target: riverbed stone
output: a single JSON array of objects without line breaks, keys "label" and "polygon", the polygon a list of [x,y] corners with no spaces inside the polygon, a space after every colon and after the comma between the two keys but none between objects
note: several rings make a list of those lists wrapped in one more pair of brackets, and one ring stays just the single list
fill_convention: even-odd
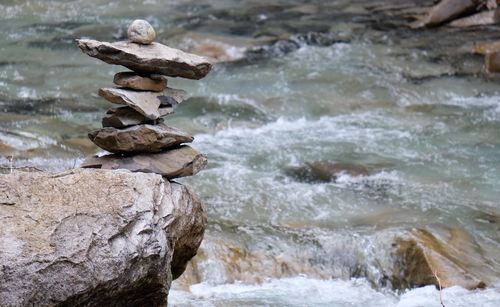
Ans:
[{"label": "riverbed stone", "polygon": [[475,257],[482,263],[479,248],[474,242],[472,238],[462,230],[457,228],[450,229],[447,241],[442,241],[429,231],[422,229],[416,229],[398,237],[394,240],[393,249],[394,266],[391,281],[395,289],[402,289],[433,285],[444,287],[460,286],[467,289],[474,289],[486,287],[486,283],[482,280],[481,275],[474,267],[469,260]]},{"label": "riverbed stone", "polygon": [[165,306],[172,279],[180,276],[189,260],[195,255],[202,239],[207,218],[203,205],[190,189],[178,183],[172,183],[155,174],[133,173],[124,170],[116,171],[89,169],[76,169],[58,173],[34,172],[22,172],[15,170],[11,173],[0,175],[0,253],[0,305],[5,306]]},{"label": "riverbed stone", "polygon": [[92,131],[88,135],[91,141],[104,150],[114,153],[150,153],[159,152],[168,148],[177,147],[183,143],[189,143],[193,141],[193,137],[190,135],[175,128],[162,124],[154,125],[144,124],[142,125],[137,125],[122,129],[107,127]]},{"label": "riverbed stone", "polygon": [[[173,112],[173,107],[183,101],[187,95],[185,91],[168,88],[161,92],[141,91],[136,91],[118,88],[102,88],[98,91],[100,96],[113,103],[125,105],[129,106],[149,119],[154,120],[158,119],[159,117]],[[161,106],[163,110],[159,110]]]},{"label": "riverbed stone", "polygon": [[119,169],[126,169],[135,172],[157,173],[169,179],[194,175],[203,169],[207,163],[207,158],[202,154],[191,147],[186,145],[183,145],[178,148],[159,153],[145,154],[139,154],[132,156],[110,155],[89,157],[82,163],[81,167],[86,168]]},{"label": "riverbed stone", "polygon": [[140,19],[136,19],[129,26],[127,31],[127,35],[130,41],[134,43],[142,44],[146,45],[150,44],[154,41],[156,37],[156,33],[154,29],[148,21]]},{"label": "riverbed stone", "polygon": [[192,54],[186,53],[180,50],[171,48],[167,46],[154,42],[149,45],[141,45],[125,41],[109,43],[88,39],[81,39],[76,41],[80,49],[89,56],[97,58],[107,63],[111,64],[122,65],[140,74],[157,74],[175,77],[181,77],[191,79],[201,79],[210,72],[212,65],[207,58]]},{"label": "riverbed stone", "polygon": [[151,91],[160,92],[166,89],[167,85],[167,79],[160,75],[141,76],[133,72],[120,72],[115,74],[113,82],[119,86],[136,90]]},{"label": "riverbed stone", "polygon": [[127,106],[121,107],[108,109],[105,115],[102,120],[102,126],[105,127],[124,128],[135,125],[146,124],[157,124],[163,122],[163,119],[152,120],[147,118],[142,114]]}]

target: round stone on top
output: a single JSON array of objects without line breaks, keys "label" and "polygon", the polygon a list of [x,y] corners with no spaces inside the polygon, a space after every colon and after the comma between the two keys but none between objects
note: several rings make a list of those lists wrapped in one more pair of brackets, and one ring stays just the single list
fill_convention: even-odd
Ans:
[{"label": "round stone on top", "polygon": [[155,40],[156,34],[154,29],[148,21],[140,19],[137,19],[132,22],[128,28],[127,33],[129,40],[132,42],[140,44],[146,44],[144,45],[151,44]]}]

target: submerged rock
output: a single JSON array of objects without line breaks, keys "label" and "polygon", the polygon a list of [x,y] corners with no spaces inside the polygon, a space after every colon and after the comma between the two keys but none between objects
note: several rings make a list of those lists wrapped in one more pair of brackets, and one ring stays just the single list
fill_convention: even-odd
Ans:
[{"label": "submerged rock", "polygon": [[87,168],[118,169],[126,169],[134,172],[157,173],[169,179],[194,175],[204,168],[207,163],[206,157],[189,146],[184,145],[176,149],[169,150],[165,152],[148,154],[140,154],[132,156],[108,155],[98,157],[96,156],[87,158],[80,167]]},{"label": "submerged rock", "polygon": [[[123,107],[109,109],[106,113],[102,120],[102,126],[105,127],[123,128],[135,125],[146,124],[153,124],[162,123],[163,119],[152,120],[147,118],[142,114],[127,106]],[[160,114],[165,113],[160,110]]]},{"label": "submerged rock", "polygon": [[152,43],[156,37],[156,33],[154,29],[149,22],[141,19],[137,19],[132,22],[128,28],[127,35],[130,41],[135,43],[148,45]]},{"label": "submerged rock", "polygon": [[425,230],[418,229],[413,231],[406,235],[396,238],[393,244],[394,252],[394,264],[393,275],[391,279],[394,288],[401,289],[433,285],[440,286],[444,288],[458,285],[467,289],[474,289],[487,287],[485,283],[469,265],[467,260],[473,257],[480,257],[475,245],[470,237],[462,231],[457,229],[450,230],[450,236],[447,242],[443,242],[437,238],[431,233]]},{"label": "submerged rock", "polygon": [[167,79],[162,76],[158,75],[150,75],[147,77],[138,75],[133,72],[121,72],[116,74],[115,74],[113,82],[119,86],[128,88],[136,90],[151,91],[160,92],[166,89],[167,85]]},{"label": "submerged rock", "polygon": [[496,73],[500,72],[500,52],[490,52],[485,55],[485,65],[486,71],[492,73]]},{"label": "submerged rock", "polygon": [[99,59],[110,64],[122,65],[140,74],[157,74],[175,77],[181,77],[191,79],[201,79],[210,72],[212,65],[206,58],[192,54],[187,53],[155,42],[149,45],[140,45],[129,42],[118,42],[110,43],[87,39],[77,40],[79,48],[88,55]]},{"label": "submerged rock", "polygon": [[16,153],[17,151],[15,148],[0,141],[0,155],[3,156],[10,156]]},{"label": "submerged rock", "polygon": [[148,119],[155,120],[162,116],[173,112],[173,107],[183,101],[186,95],[186,91],[167,88],[161,92],[138,91],[116,88],[101,88],[99,91],[99,95],[112,103],[126,105],[132,108],[143,115]]},{"label": "submerged rock", "polygon": [[492,52],[500,52],[500,41],[497,41],[493,42],[480,42],[475,44],[474,47],[474,53],[482,54],[485,55]]},{"label": "submerged rock", "polygon": [[193,141],[192,136],[177,129],[163,124],[153,125],[143,124],[145,125],[138,125],[123,129],[119,129],[111,127],[107,127],[92,131],[88,135],[92,142],[103,149],[115,153],[132,153],[136,152],[149,153],[159,152],[168,148],[177,147],[183,143],[189,143]]},{"label": "submerged rock", "polygon": [[211,62],[227,62],[240,60],[245,58],[245,52],[250,49],[265,42],[259,39],[239,36],[224,36],[211,33],[205,33],[189,32],[187,33],[183,33],[172,38],[169,38],[169,42],[176,44],[180,48],[188,52],[204,56],[211,59]]},{"label": "submerged rock", "polygon": [[184,269],[187,261],[195,255],[202,239],[206,222],[206,214],[202,204],[190,190],[180,184],[168,182],[158,175],[120,171],[86,170],[79,169],[58,173],[30,173],[14,171],[11,175],[0,175],[0,219],[2,223],[0,230],[0,301],[3,306],[165,306],[172,279],[178,277]]},{"label": "submerged rock", "polygon": [[290,167],[285,170],[286,174],[299,180],[309,182],[323,182],[336,181],[338,177],[343,174],[346,174],[353,177],[366,176],[369,174],[368,169],[362,166],[348,163],[340,163],[325,161],[317,161],[313,162],[308,162],[301,166],[297,167]]}]

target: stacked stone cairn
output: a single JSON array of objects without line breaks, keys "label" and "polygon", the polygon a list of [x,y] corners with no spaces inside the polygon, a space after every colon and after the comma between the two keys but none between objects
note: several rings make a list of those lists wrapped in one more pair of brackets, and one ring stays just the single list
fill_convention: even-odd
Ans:
[{"label": "stacked stone cairn", "polygon": [[77,40],[78,46],[84,53],[110,64],[122,65],[133,71],[117,73],[114,77],[114,82],[118,87],[99,89],[99,95],[110,102],[121,106],[109,109],[102,120],[102,128],[88,133],[90,140],[103,149],[113,154],[89,157],[82,164],[83,168],[126,169],[132,171],[157,173],[169,179],[194,175],[206,166],[207,159],[191,147],[183,144],[192,142],[194,137],[182,131],[164,124],[163,116],[173,113],[175,107],[185,99],[186,91],[168,88],[166,76],[201,79],[211,70],[211,64],[206,58],[185,52],[154,42],[156,34],[151,25],[143,20],[135,20],[128,28],[128,41],[110,43],[87,39]]}]

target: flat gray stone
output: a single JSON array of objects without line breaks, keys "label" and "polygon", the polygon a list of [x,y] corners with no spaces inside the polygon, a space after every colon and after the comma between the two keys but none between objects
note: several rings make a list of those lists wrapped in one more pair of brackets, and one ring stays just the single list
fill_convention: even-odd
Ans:
[{"label": "flat gray stone", "polygon": [[144,124],[133,126],[123,129],[119,129],[111,127],[107,127],[92,131],[88,135],[91,141],[101,148],[110,152],[117,153],[155,153],[169,148],[176,147],[183,143],[189,143],[193,141],[192,136],[177,129],[163,124],[155,125]]},{"label": "flat gray stone", "polygon": [[157,173],[169,179],[194,175],[204,168],[207,163],[207,158],[202,154],[186,144],[178,148],[159,153],[151,154],[140,154],[132,156],[111,155],[107,155],[99,157],[95,156],[87,158],[80,167],[84,168],[119,169],[126,169],[134,172]]},{"label": "flat gray stone", "polygon": [[167,79],[160,75],[150,75],[147,77],[138,75],[134,72],[120,72],[115,74],[113,82],[119,86],[136,90],[151,91],[160,92],[166,89],[167,85]]},{"label": "flat gray stone", "polygon": [[163,119],[152,120],[147,118],[142,114],[127,106],[123,106],[125,107],[112,108],[108,110],[102,120],[102,126],[104,127],[125,128],[131,126],[143,124],[155,124],[162,123]]},{"label": "flat gray stone", "polygon": [[187,94],[186,91],[168,88],[161,92],[141,91],[136,91],[118,88],[101,88],[99,91],[99,95],[109,101],[116,104],[126,105],[132,108],[149,119],[155,120],[162,116],[172,113],[174,106],[182,102]]},{"label": "flat gray stone", "polygon": [[197,55],[191,54],[154,42],[149,45],[142,45],[124,41],[111,43],[98,41],[89,39],[79,39],[77,42],[79,48],[88,55],[99,59],[110,64],[122,65],[140,74],[157,74],[175,77],[181,77],[191,79],[201,79],[210,72],[212,65],[208,59]]}]

